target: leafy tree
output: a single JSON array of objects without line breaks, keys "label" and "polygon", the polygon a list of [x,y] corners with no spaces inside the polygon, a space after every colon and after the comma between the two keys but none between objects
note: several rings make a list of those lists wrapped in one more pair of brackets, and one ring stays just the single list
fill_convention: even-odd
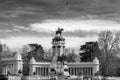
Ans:
[{"label": "leafy tree", "polygon": [[109,59],[110,57],[118,54],[120,50],[120,45],[119,47],[120,41],[120,33],[117,32],[113,34],[111,31],[104,31],[100,33],[98,39],[98,43],[99,47],[102,52],[101,60],[102,62],[101,63],[102,67],[101,71],[102,69],[102,74],[104,75],[108,75],[108,64],[110,60]]},{"label": "leafy tree", "polygon": [[[25,71],[24,75],[28,75],[28,70],[29,72],[28,68],[29,70],[28,66],[29,60],[30,62],[31,57],[34,57],[36,61],[40,61],[38,62],[43,61],[44,61],[44,51],[42,46],[38,44],[29,44],[27,45],[31,48],[30,49],[25,55],[24,53],[23,60],[24,65],[23,68],[24,66],[23,71],[24,73]],[[26,49],[27,49],[27,48],[26,47]],[[24,49],[24,51],[25,51],[25,50]]]},{"label": "leafy tree", "polygon": [[100,54],[100,50],[98,44],[98,42],[87,42],[83,45],[81,45],[80,50],[81,51],[83,52],[78,54],[81,56],[81,61],[85,62],[89,62],[93,61],[94,58],[99,56]]},{"label": "leafy tree", "polygon": [[[44,50],[43,50],[43,47],[40,45],[39,44],[28,44],[30,48],[30,50],[28,50],[28,52],[26,51],[27,53],[23,56],[24,61],[26,61],[29,62],[29,60],[31,59],[31,57],[34,57],[36,61],[44,61]],[[25,50],[24,51],[25,51]]]}]

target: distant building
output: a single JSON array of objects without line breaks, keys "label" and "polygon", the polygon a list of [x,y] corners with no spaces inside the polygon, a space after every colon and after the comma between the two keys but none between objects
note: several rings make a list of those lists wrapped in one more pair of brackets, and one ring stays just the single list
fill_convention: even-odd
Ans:
[{"label": "distant building", "polygon": [[[66,75],[73,75],[78,76],[82,75],[87,76],[92,76],[99,71],[99,61],[96,57],[93,61],[94,62],[78,62],[80,61],[72,62],[67,62],[62,60],[61,55],[65,54],[65,38],[63,38],[62,33],[62,29],[59,28],[56,32],[56,34],[54,38],[52,40],[52,49],[53,57],[52,62],[36,62],[36,61],[33,56],[32,59],[31,57],[29,64],[29,76],[37,76],[35,75],[42,77],[47,77],[65,74]],[[18,75],[20,71],[24,70],[23,69],[23,65],[24,65],[22,62],[22,58],[20,54],[19,53],[17,54],[12,58],[2,58],[0,62],[1,68],[1,74],[3,75],[7,75],[8,73],[9,71],[9,73]],[[78,60],[80,59],[75,59]],[[67,72],[68,70],[68,74]]]}]

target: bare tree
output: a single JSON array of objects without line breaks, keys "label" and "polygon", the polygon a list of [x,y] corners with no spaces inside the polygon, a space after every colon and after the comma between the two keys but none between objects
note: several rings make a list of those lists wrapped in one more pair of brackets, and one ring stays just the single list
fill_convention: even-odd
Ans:
[{"label": "bare tree", "polygon": [[102,57],[101,55],[102,61],[102,66],[103,64],[102,68],[103,66],[102,71],[104,72],[101,72],[105,75],[108,75],[108,69],[109,57],[114,56],[112,55],[117,55],[118,54],[120,50],[120,45],[119,47],[120,41],[120,33],[118,32],[114,33],[114,34],[110,31],[104,31],[100,33],[98,39],[98,44],[100,49],[102,53]]},{"label": "bare tree", "polygon": [[21,51],[23,57],[27,55],[27,53],[31,51],[33,49],[28,45],[23,45],[22,49],[22,53]]},{"label": "bare tree", "polygon": [[8,46],[9,45],[3,44],[2,47],[2,54],[3,56],[8,55],[12,55],[12,51],[11,50]]}]

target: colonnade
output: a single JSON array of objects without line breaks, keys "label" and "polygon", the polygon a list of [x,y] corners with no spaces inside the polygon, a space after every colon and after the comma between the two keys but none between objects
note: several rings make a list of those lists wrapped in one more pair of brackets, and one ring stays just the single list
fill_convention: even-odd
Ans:
[{"label": "colonnade", "polygon": [[[99,61],[98,63],[97,58],[94,58],[96,59],[92,62],[86,63],[66,63],[68,67],[68,73],[69,71],[70,75],[74,75],[78,76],[82,75],[91,76],[95,75],[99,70]],[[37,75],[46,77],[49,76],[49,69],[51,65],[54,65],[50,63],[43,63],[45,62],[41,63],[36,62],[34,58],[31,58],[29,66],[30,66],[30,73],[29,71],[30,75]],[[34,74],[35,71],[36,74]],[[61,68],[62,70],[62,67]]]},{"label": "colonnade", "polygon": [[49,67],[36,67],[36,75],[43,76],[49,76]]},{"label": "colonnade", "polygon": [[8,75],[7,74],[9,73],[7,72],[14,74],[15,72],[15,65],[13,64],[9,65],[5,65],[2,69],[2,74]]},{"label": "colonnade", "polygon": [[53,49],[53,56],[58,55],[56,56],[60,56],[65,53],[65,46],[63,45],[56,45],[52,47]]},{"label": "colonnade", "polygon": [[[92,77],[93,73],[93,67],[69,67],[68,71],[70,75],[74,75],[78,76],[82,75],[86,75],[90,76],[91,75]],[[49,76],[49,67],[36,67],[36,75],[42,76],[46,77]]]},{"label": "colonnade", "polygon": [[[9,71],[9,74],[14,74],[18,74],[20,69],[21,70],[22,70],[21,66],[20,66],[17,64],[5,64],[4,66],[3,64],[1,71],[2,69],[2,74],[5,75],[7,75]],[[20,67],[20,68],[19,69],[19,67]]]},{"label": "colonnade", "polygon": [[93,67],[69,67],[69,70],[68,70],[71,75],[77,75],[75,76],[86,75],[93,75]]},{"label": "colonnade", "polygon": [[0,62],[1,70],[1,75],[7,75],[9,71],[10,74],[19,74],[19,70],[21,70],[22,72],[23,66],[22,59],[20,54],[18,53],[12,57],[8,58],[2,58]]}]

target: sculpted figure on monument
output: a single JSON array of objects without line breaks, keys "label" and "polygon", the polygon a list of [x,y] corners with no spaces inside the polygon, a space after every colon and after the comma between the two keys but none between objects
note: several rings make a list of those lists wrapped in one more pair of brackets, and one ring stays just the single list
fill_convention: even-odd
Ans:
[{"label": "sculpted figure on monument", "polygon": [[59,34],[60,34],[61,37],[62,31],[65,29],[61,28],[61,30],[59,27],[57,31],[56,30],[56,35]]},{"label": "sculpted figure on monument", "polygon": [[62,31],[65,29],[61,28],[58,28],[56,32],[55,31],[56,34],[54,35],[56,35],[53,40],[53,42],[58,41],[65,41],[65,40],[62,36]]}]

